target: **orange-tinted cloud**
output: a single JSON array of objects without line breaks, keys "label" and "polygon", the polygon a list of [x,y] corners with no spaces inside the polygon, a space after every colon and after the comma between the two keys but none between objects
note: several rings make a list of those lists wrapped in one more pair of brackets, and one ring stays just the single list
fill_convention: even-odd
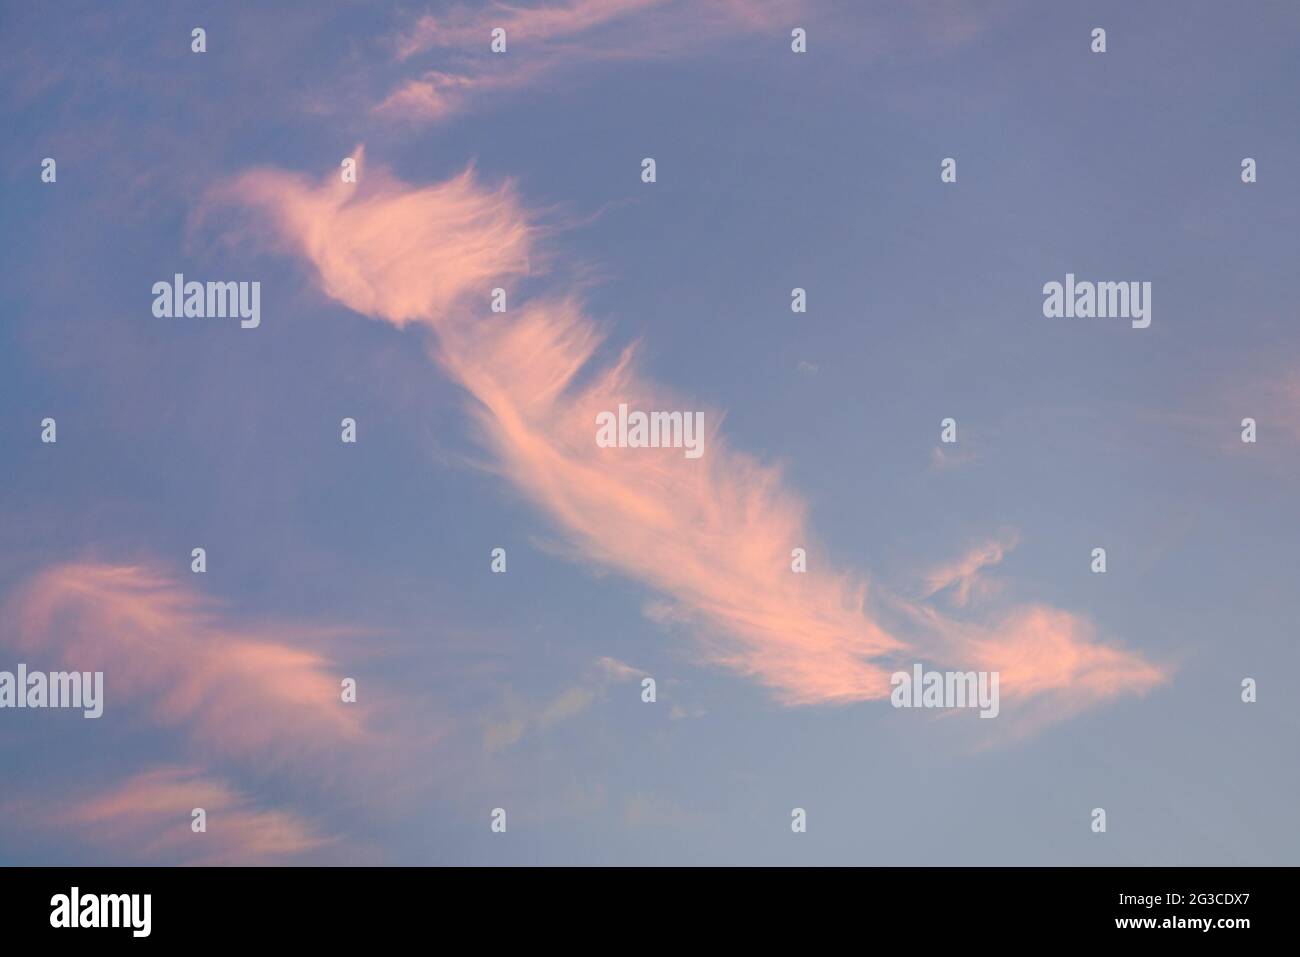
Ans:
[{"label": "orange-tinted cloud", "polygon": [[[887,696],[890,664],[919,657],[970,669],[974,659],[1007,663],[1004,693],[1034,694],[1077,687],[1088,692],[1140,690],[1157,683],[1162,673],[1134,654],[1093,646],[1085,629],[1063,613],[1023,611],[1001,623],[998,634],[937,615],[829,567],[813,548],[807,574],[791,572],[791,549],[810,547],[803,502],[785,488],[779,470],[729,446],[719,431],[719,414],[648,380],[635,368],[633,347],[602,368],[594,360],[605,336],[573,298],[540,299],[495,316],[486,309],[490,284],[526,274],[539,231],[510,186],[485,189],[468,172],[436,187],[411,187],[374,172],[358,187],[310,183],[274,170],[247,173],[219,195],[259,210],[285,241],[316,268],[323,290],[358,312],[401,325],[419,321],[436,331],[435,359],[473,398],[472,414],[497,469],[563,528],[576,556],[644,582],[687,609],[707,657],[768,685],[787,703],[852,701]],[[637,409],[696,410],[703,412],[706,454],[687,460],[680,449],[602,449],[595,444],[596,415],[623,403]],[[886,609],[905,625],[906,636],[885,625]]]},{"label": "orange-tinted cloud", "polygon": [[928,598],[951,588],[951,602],[958,607],[965,607],[973,596],[980,597],[994,590],[996,586],[982,575],[983,569],[1000,563],[1007,552],[1018,544],[1019,536],[1015,533],[1008,533],[998,538],[974,547],[956,560],[937,567],[926,575],[924,596]]},{"label": "orange-tinted cloud", "polygon": [[274,212],[281,236],[293,250],[315,266],[322,291],[359,312],[380,317],[399,326],[415,321],[428,323],[473,292],[479,294],[485,309],[495,280],[528,274],[539,228],[528,220],[510,183],[493,190],[481,187],[471,169],[444,183],[413,189],[392,180],[382,169],[366,169],[364,148],[354,150],[361,185],[345,183],[336,174],[319,188],[300,176],[269,169],[254,170],[213,191],[212,201],[237,203]]},{"label": "orange-tinted cloud", "polygon": [[[15,798],[0,806],[6,821],[21,821],[24,829],[48,830],[75,837],[77,843],[111,851],[117,860],[124,858],[142,863],[181,863],[207,866],[280,864],[333,844],[335,839],[292,813],[259,807],[250,797],[194,767],[166,766],[133,775],[103,793],[66,800]],[[192,831],[192,810],[202,808],[206,814],[206,832]]]},{"label": "orange-tinted cloud", "polygon": [[502,81],[468,76],[440,71],[430,71],[417,78],[407,81],[396,88],[373,109],[378,113],[416,122],[430,122],[442,119],[460,111],[470,96],[489,87],[501,87]]},{"label": "orange-tinted cloud", "polygon": [[340,701],[342,675],[331,661],[301,644],[331,636],[331,631],[307,626],[269,625],[242,628],[226,621],[213,601],[150,567],[77,562],[54,566],[36,575],[11,596],[4,607],[3,644],[37,668],[103,671],[105,714],[120,708],[139,709],[160,725],[181,730],[212,753],[276,764],[296,762],[340,745],[365,741],[364,707]]},{"label": "orange-tinted cloud", "polygon": [[1000,673],[1000,690],[1005,705],[1023,709],[1032,704],[1039,724],[1067,717],[1081,709],[1125,694],[1142,693],[1166,681],[1169,673],[1132,652],[1097,639],[1096,630],[1084,617],[1063,610],[1036,604],[1015,606],[984,622],[961,621],[927,606],[899,599],[896,606],[909,621],[917,660],[961,670],[996,671]]},{"label": "orange-tinted cloud", "polygon": [[509,38],[529,44],[570,37],[634,14],[670,4],[671,0],[569,0],[532,7],[494,3],[477,7],[458,6],[443,16],[424,15],[396,41],[398,57],[403,59],[434,48],[486,46],[492,29],[504,28]]},{"label": "orange-tinted cloud", "polygon": [[[787,49],[793,27],[806,29],[811,51],[828,38],[849,43],[864,60],[903,50],[910,57],[940,55],[969,44],[1009,11],[1006,5],[973,5],[965,0],[939,0],[881,10],[863,3],[846,19],[805,0],[546,0],[536,4],[500,3],[456,5],[445,12],[420,16],[399,29],[391,43],[396,62],[418,67],[427,53],[437,57],[433,67],[401,82],[373,108],[380,115],[418,123],[442,121],[507,92],[515,93],[542,86],[553,89],[556,78],[601,64],[611,67],[619,62],[720,56],[746,38],[777,56]],[[506,30],[506,52],[491,53],[489,44],[495,28]]]},{"label": "orange-tinted cloud", "polygon": [[[738,32],[787,30],[796,25],[791,18],[807,7],[803,0],[714,0],[706,4],[675,0],[564,0],[530,6],[503,3],[455,7],[443,14],[422,16],[393,39],[393,49],[399,62],[417,62],[420,55],[436,49],[439,65],[399,84],[374,108],[379,114],[416,122],[439,121],[465,110],[476,97],[526,89],[565,71],[592,63],[674,56],[703,49]],[[500,55],[489,50],[493,29],[504,29],[508,48]]]}]

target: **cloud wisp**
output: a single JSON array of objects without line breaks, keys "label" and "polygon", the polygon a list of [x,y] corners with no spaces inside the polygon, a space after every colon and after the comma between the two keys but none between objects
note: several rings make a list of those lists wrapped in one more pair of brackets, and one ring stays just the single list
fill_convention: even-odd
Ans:
[{"label": "cloud wisp", "polygon": [[[93,846],[123,857],[149,863],[180,863],[199,866],[256,866],[287,863],[336,843],[336,839],[294,813],[260,806],[255,800],[220,779],[192,766],[162,766],[132,775],[99,793],[55,800],[15,798],[0,806],[7,819],[22,821],[25,828],[75,835],[79,845]],[[203,810],[205,831],[195,832],[193,810]]]},{"label": "cloud wisp", "polygon": [[1011,532],[972,548],[956,560],[936,567],[925,576],[924,598],[931,598],[942,592],[948,592],[952,605],[961,608],[966,607],[972,599],[986,596],[997,590],[997,583],[987,577],[985,570],[1000,563],[1007,553],[1019,543],[1019,534]]},{"label": "cloud wisp", "polygon": [[[730,0],[705,4],[688,3],[684,0],[566,0],[532,6],[498,3],[481,6],[456,6],[441,15],[424,14],[402,28],[390,39],[394,58],[400,65],[417,64],[432,54],[439,64],[399,83],[373,108],[379,116],[420,124],[445,121],[489,97],[517,93],[589,64],[679,56],[704,49],[722,39],[795,26],[792,18],[807,6],[802,0]],[[504,31],[505,50],[498,54],[489,49],[494,31]]]},{"label": "cloud wisp", "polygon": [[222,619],[217,604],[152,567],[86,561],[52,565],[19,587],[5,603],[6,646],[33,661],[53,661],[73,670],[105,672],[106,708],[137,708],[159,727],[180,730],[212,755],[241,759],[260,766],[300,765],[341,745],[361,745],[368,737],[362,706],[344,706],[340,700],[340,677],[330,661],[305,645],[340,634],[339,630],[299,625],[236,626]]}]

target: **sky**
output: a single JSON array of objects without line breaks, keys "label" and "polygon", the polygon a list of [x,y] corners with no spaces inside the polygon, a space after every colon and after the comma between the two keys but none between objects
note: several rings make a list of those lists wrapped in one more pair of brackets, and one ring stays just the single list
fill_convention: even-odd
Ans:
[{"label": "sky", "polygon": [[[1293,3],[844,3],[789,0],[541,0],[535,3],[3,4],[0,14],[0,256],[0,670],[104,672],[103,711],[0,708],[0,863],[218,865],[1261,865],[1299,862],[1300,723],[1294,693],[1300,569],[1300,341],[1294,279],[1300,217],[1300,9]],[[893,706],[891,674],[922,669],[1000,675],[999,714]],[[601,446],[595,417],[620,407],[699,414],[703,450]],[[1045,285],[1082,281],[1150,283],[1150,320],[1044,316]],[[260,319],[156,315],[154,284],[187,281],[260,283]]]}]

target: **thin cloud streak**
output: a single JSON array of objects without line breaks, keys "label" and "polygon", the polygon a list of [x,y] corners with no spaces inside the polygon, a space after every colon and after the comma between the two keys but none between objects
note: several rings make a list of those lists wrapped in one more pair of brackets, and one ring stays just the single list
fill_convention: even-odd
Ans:
[{"label": "thin cloud streak", "polygon": [[402,60],[431,49],[486,44],[491,30],[498,27],[506,30],[508,35],[530,43],[571,36],[611,22],[627,15],[665,6],[671,0],[572,0],[566,3],[528,7],[495,3],[475,8],[460,6],[441,17],[426,15],[419,18],[410,30],[396,40],[397,57]]},{"label": "thin cloud streak", "polygon": [[[565,0],[528,6],[516,4],[459,5],[442,14],[425,14],[399,28],[388,42],[397,65],[417,65],[425,55],[436,54],[436,65],[400,82],[370,108],[380,117],[418,124],[441,122],[507,93],[520,94],[532,87],[552,84],[557,77],[613,63],[724,55],[742,39],[779,51],[791,42],[791,30],[803,27],[814,45],[843,26],[818,19],[826,12],[805,0],[615,0]],[[864,58],[873,59],[899,50],[937,57],[975,42],[989,27],[1015,10],[1016,3],[995,3],[974,8],[960,0],[935,0],[896,11],[858,10],[861,34],[849,40]],[[507,51],[495,54],[489,49],[493,29],[506,30]]]},{"label": "thin cloud streak", "polygon": [[[201,866],[255,866],[285,863],[334,844],[337,839],[321,832],[314,824],[284,810],[259,807],[255,801],[223,781],[191,766],[165,766],[134,774],[99,794],[50,802],[49,797],[11,799],[0,807],[6,820],[23,822],[23,828],[76,835],[78,846],[89,846],[112,852],[115,858],[147,863],[180,863]],[[206,813],[206,832],[194,832],[192,812],[199,807]]]},{"label": "thin cloud streak", "polygon": [[973,548],[953,562],[938,566],[926,575],[925,599],[951,588],[951,603],[957,607],[967,607],[972,597],[983,597],[995,589],[995,584],[982,574],[985,569],[1000,563],[1007,553],[1019,544],[1019,534],[1009,533],[1003,536]]},{"label": "thin cloud streak", "polygon": [[[394,36],[391,43],[396,61],[403,64],[433,50],[440,54],[438,67],[401,83],[372,108],[378,115],[417,123],[441,121],[465,111],[477,97],[524,90],[558,74],[601,62],[677,56],[696,51],[737,32],[750,33],[796,27],[793,18],[807,6],[800,0],[717,0],[705,5],[677,0],[569,0],[565,2],[530,6],[496,3],[481,7],[458,6],[441,15],[423,15]],[[494,29],[505,30],[506,52],[494,55],[488,48]]]}]

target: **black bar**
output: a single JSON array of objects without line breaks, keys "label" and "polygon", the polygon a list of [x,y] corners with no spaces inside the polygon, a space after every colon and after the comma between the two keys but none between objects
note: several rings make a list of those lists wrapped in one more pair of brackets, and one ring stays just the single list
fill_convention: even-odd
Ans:
[{"label": "black bar", "polygon": [[[771,943],[784,933],[840,934],[867,947],[889,942],[929,946],[945,940],[983,950],[1018,942],[1132,939],[1142,945],[1206,941],[1221,949],[1284,933],[1295,917],[1284,913],[1296,875],[1291,868],[790,868],[777,869],[395,868],[0,868],[0,920],[7,943],[32,939],[82,945],[283,942],[295,945],[360,943],[419,941],[433,947],[450,946],[460,932],[472,935],[455,949],[474,949],[524,933],[537,945],[597,939],[663,945],[710,939]],[[85,919],[99,914],[101,895],[149,895],[148,937],[140,935],[144,915],[117,898],[104,912],[108,920],[119,911],[119,927],[56,927],[59,894],[70,900],[75,886]]]}]

